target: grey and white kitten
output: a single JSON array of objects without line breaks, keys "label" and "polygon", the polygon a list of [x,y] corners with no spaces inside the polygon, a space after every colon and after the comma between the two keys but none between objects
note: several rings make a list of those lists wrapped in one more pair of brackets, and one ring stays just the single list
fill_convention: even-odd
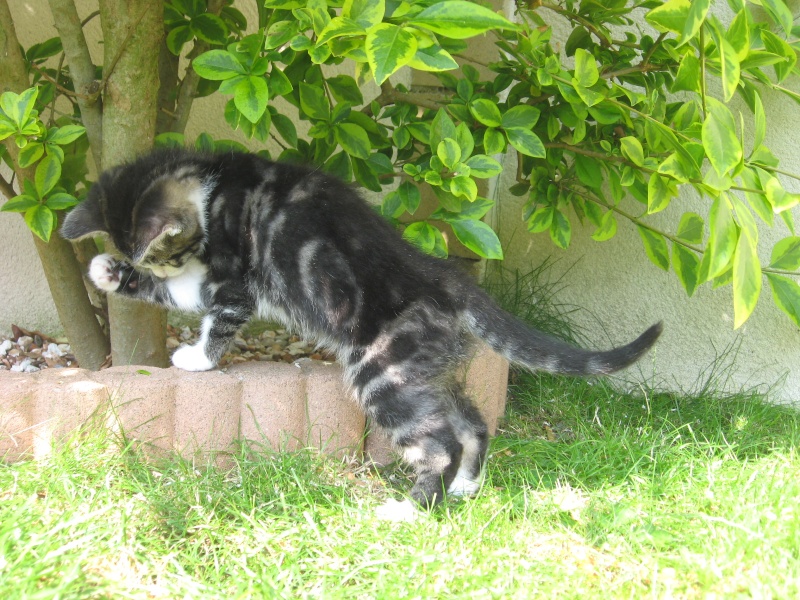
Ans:
[{"label": "grey and white kitten", "polygon": [[629,345],[602,352],[579,349],[531,328],[498,307],[479,287],[448,263],[423,254],[410,245],[349,186],[324,173],[300,166],[270,162],[254,155],[233,153],[215,155],[172,150],[156,152],[103,173],[85,201],[68,214],[60,233],[69,240],[105,233],[116,251],[93,259],[88,275],[100,289],[173,308],[204,312],[201,340],[194,346],[181,348],[171,358],[175,366],[194,372],[214,368],[237,331],[253,315],[283,323],[335,352],[360,408],[387,434],[417,475],[410,497],[424,507],[439,503],[445,494],[473,494],[479,489],[488,443],[487,426],[453,373],[467,354],[470,340],[478,337],[510,361],[528,369],[575,375],[608,374],[634,363],[655,343],[662,325],[654,325]]}]

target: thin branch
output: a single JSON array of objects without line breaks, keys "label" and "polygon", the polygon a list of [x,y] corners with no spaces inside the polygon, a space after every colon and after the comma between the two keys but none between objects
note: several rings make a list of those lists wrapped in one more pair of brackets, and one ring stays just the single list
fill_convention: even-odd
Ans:
[{"label": "thin branch", "polygon": [[13,186],[12,181],[7,181],[4,177],[0,176],[0,193],[8,200],[17,195],[17,193]]},{"label": "thin branch", "polygon": [[667,34],[666,32],[662,32],[655,41],[654,43],[644,56],[640,64],[649,65],[650,60],[657,49],[661,44],[665,38]]},{"label": "thin branch", "polygon": [[83,31],[84,23],[79,18],[73,0],[49,0],[50,9],[54,18],[55,26],[61,39],[74,87],[77,92],[75,96],[80,109],[82,122],[86,129],[95,164],[100,169],[100,154],[102,147],[102,107],[90,93],[97,84],[95,77],[95,69]]},{"label": "thin branch", "polygon": [[[211,44],[199,39],[195,41],[194,46],[187,56],[188,62],[183,80],[181,81],[176,102],[175,118],[170,131],[184,133],[200,80],[199,76],[192,67],[192,63],[195,58],[209,49]],[[207,12],[218,16],[225,4],[224,0],[209,0]]]},{"label": "thin branch", "polygon": [[[55,107],[58,95],[54,93],[54,96],[50,106],[50,116],[48,122],[49,126],[53,126],[55,121],[54,117],[55,111]],[[58,65],[56,71],[57,77],[61,73],[63,66],[65,55],[63,51],[60,56]]]},{"label": "thin branch", "polygon": [[82,28],[86,26],[92,19],[100,15],[100,11],[96,10],[88,15],[86,18],[81,21],[81,26]]}]

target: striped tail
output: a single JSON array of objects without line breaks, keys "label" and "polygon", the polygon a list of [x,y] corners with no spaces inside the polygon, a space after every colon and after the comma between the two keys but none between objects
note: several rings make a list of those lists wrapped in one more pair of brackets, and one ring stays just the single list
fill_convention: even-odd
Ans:
[{"label": "striped tail", "polygon": [[483,340],[492,348],[511,362],[531,370],[577,376],[604,375],[626,368],[641,358],[654,344],[662,332],[662,323],[654,324],[630,344],[605,351],[593,351],[579,348],[532,328],[515,317],[504,311],[482,292],[476,292],[470,295],[464,321],[468,330],[475,336]]}]

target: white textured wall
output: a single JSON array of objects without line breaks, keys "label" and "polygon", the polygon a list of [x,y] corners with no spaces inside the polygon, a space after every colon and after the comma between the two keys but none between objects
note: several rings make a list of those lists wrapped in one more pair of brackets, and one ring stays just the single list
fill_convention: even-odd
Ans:
[{"label": "white textured wall", "polygon": [[[730,384],[734,386],[771,384],[784,377],[784,386],[776,392],[776,398],[800,402],[800,331],[772,304],[767,283],[755,313],[740,331],[733,332],[730,288],[713,291],[704,286],[689,300],[674,275],[658,270],[646,258],[636,229],[621,222],[616,238],[601,244],[590,239],[591,229],[582,228],[573,221],[573,240],[568,252],[554,247],[547,236],[527,234],[521,219],[522,200],[502,191],[514,182],[507,178],[498,182],[499,206],[493,217],[500,229],[509,268],[529,269],[548,257],[559,259],[551,271],[554,278],[564,274],[565,285],[560,300],[586,309],[575,316],[589,339],[599,346],[629,341],[654,321],[664,320],[665,332],[653,360],[642,364],[643,373],[673,388],[689,387],[725,348],[740,342],[740,348]],[[30,236],[19,216],[0,212],[0,332],[8,332],[11,323],[52,331],[59,327]],[[796,124],[800,123],[800,107],[780,96],[767,97],[764,103],[772,119],[767,141],[789,171],[800,173],[800,155],[796,141]],[[22,42],[26,46],[53,36],[52,19],[45,0],[18,0],[10,3]],[[203,129],[218,137],[240,139],[221,119],[221,98],[200,99],[186,134],[190,139]],[[660,222],[675,224],[685,209],[701,211],[695,197],[688,193],[676,204],[657,216]],[[762,233],[777,239],[788,234],[781,223],[775,230]],[[557,22],[554,39],[566,40],[568,32]],[[87,0],[79,11],[83,17],[92,11],[95,3]],[[250,3],[243,3],[242,9],[251,9]],[[96,20],[88,29],[96,31]],[[514,159],[506,157],[510,168]]]}]

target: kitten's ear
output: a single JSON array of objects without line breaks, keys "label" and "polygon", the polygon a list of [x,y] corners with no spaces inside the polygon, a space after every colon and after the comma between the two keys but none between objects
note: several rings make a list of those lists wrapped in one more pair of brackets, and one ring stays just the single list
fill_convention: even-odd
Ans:
[{"label": "kitten's ear", "polygon": [[60,231],[61,236],[68,240],[78,240],[86,237],[109,233],[107,227],[104,222],[97,194],[90,193],[88,197],[81,203],[76,206],[66,217]]},{"label": "kitten's ear", "polygon": [[181,235],[193,228],[189,224],[186,216],[163,215],[153,214],[139,222],[136,227],[137,249],[133,260],[138,261],[149,254],[153,249],[161,247],[168,238]]}]

